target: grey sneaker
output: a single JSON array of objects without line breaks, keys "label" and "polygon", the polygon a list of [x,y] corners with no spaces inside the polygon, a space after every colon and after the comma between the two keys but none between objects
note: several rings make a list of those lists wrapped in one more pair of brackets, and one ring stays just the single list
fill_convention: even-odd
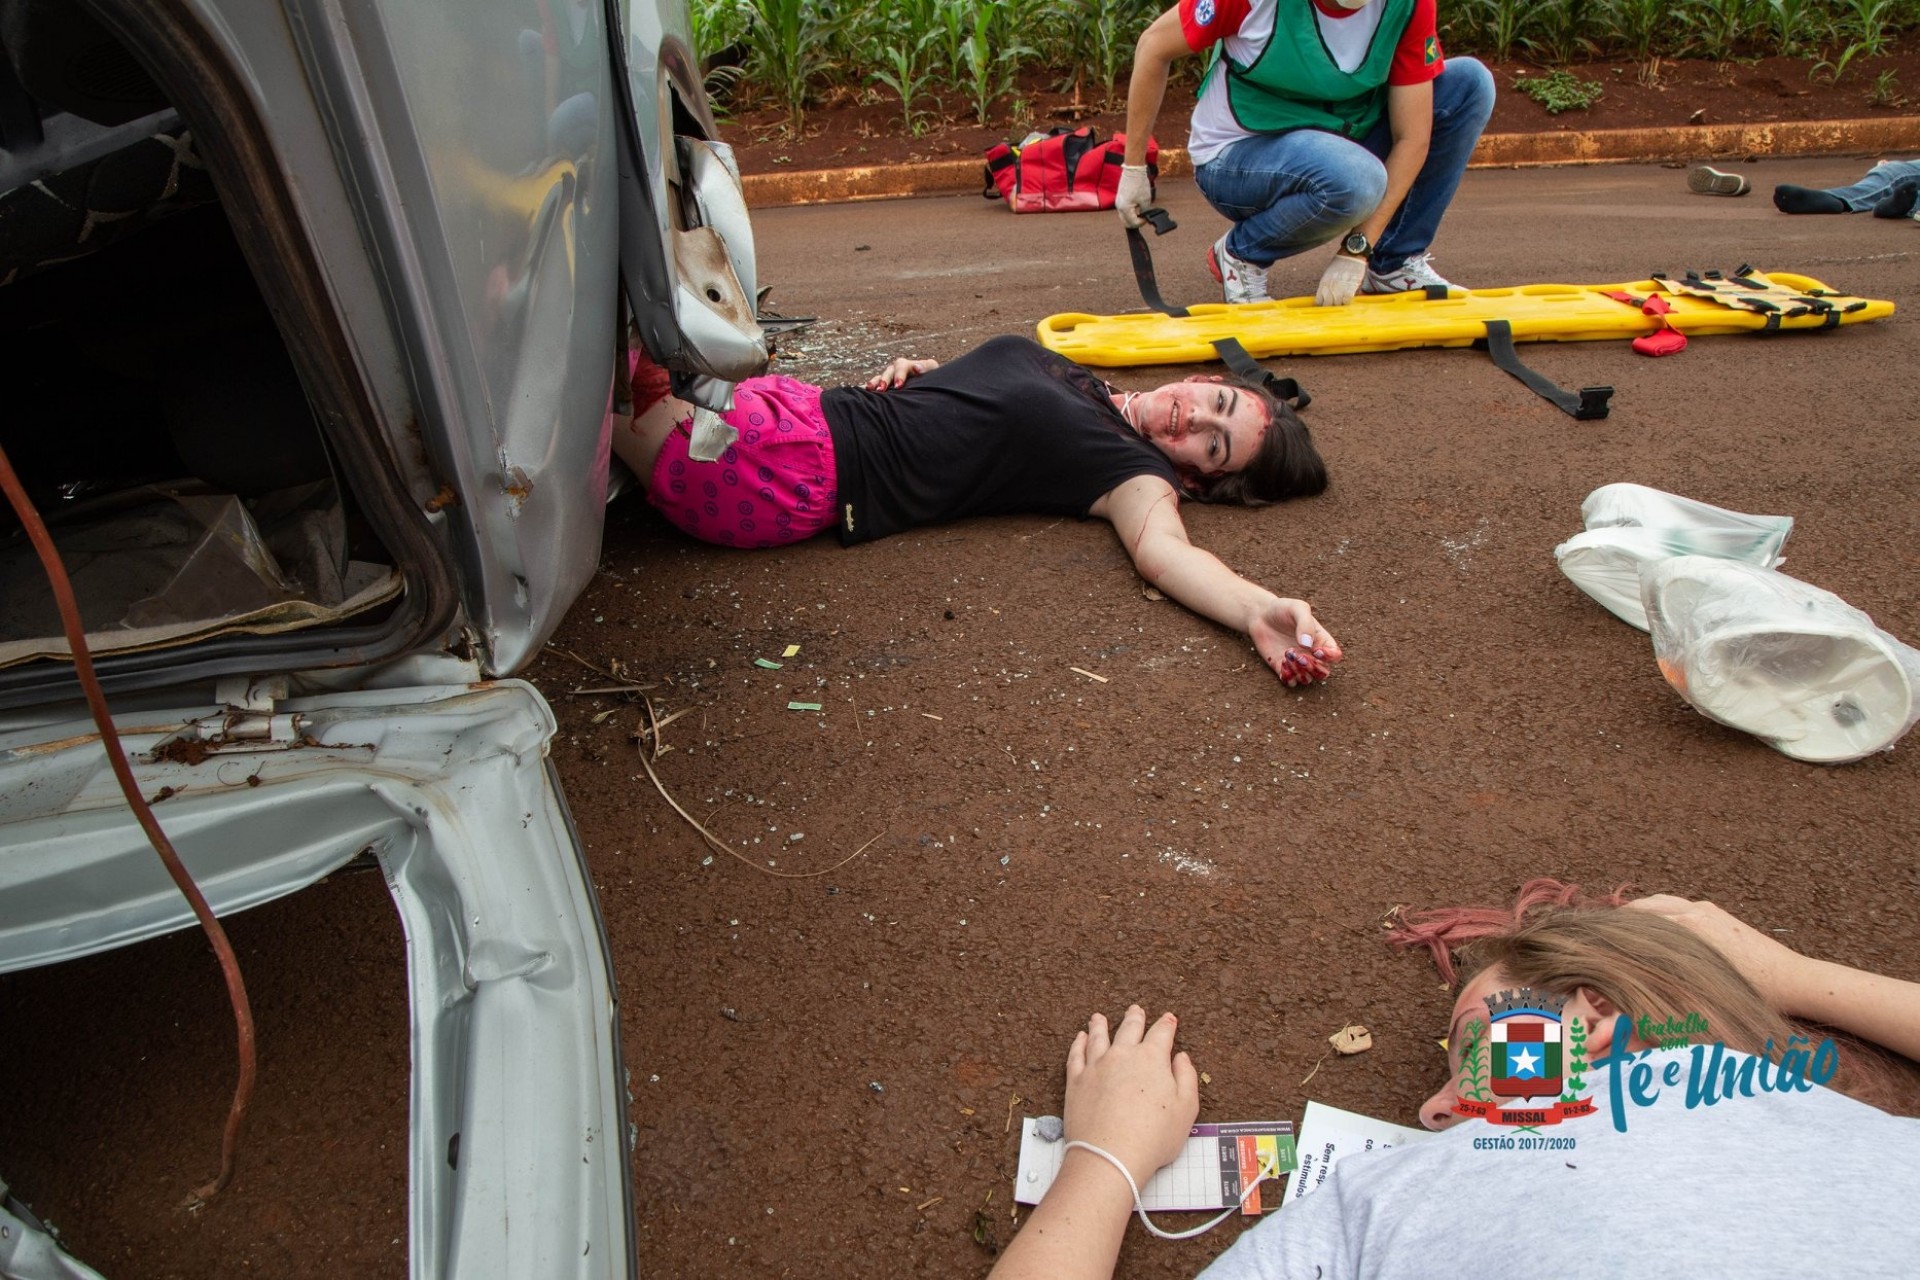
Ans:
[{"label": "grey sneaker", "polygon": [[1450,290],[1456,287],[1433,268],[1429,253],[1423,252],[1406,259],[1399,267],[1381,273],[1369,266],[1360,291],[1364,294],[1385,294],[1439,288]]},{"label": "grey sneaker", "polygon": [[1747,194],[1751,186],[1744,176],[1719,170],[1706,166],[1700,166],[1691,170],[1688,177],[1689,188],[1693,193],[1729,196],[1741,196]]},{"label": "grey sneaker", "polygon": [[1270,300],[1267,285],[1268,268],[1240,259],[1226,248],[1227,237],[1223,235],[1219,241],[1209,249],[1207,261],[1209,272],[1222,285],[1224,301],[1228,303],[1262,302]]}]

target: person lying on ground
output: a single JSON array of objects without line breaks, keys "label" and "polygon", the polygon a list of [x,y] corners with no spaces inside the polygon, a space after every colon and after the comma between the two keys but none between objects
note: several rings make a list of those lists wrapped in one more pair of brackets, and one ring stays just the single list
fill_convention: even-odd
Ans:
[{"label": "person lying on ground", "polygon": [[834,528],[844,546],[967,516],[1024,513],[1100,518],[1110,522],[1142,577],[1190,610],[1247,635],[1266,664],[1290,687],[1325,679],[1343,651],[1304,600],[1282,597],[1239,576],[1189,540],[1178,506],[1180,498],[1256,506],[1324,491],[1327,472],[1306,428],[1290,408],[1264,388],[1239,379],[1201,376],[1138,393],[1113,389],[1084,368],[1022,337],[997,337],[952,362],[897,359],[863,387],[820,388],[782,375],[749,379],[735,388],[735,408],[721,417],[740,434],[716,462],[690,457],[692,405],[669,395],[666,376],[642,354],[633,363],[634,416],[615,425],[613,449],[645,484],[648,500],[685,532],[720,546],[773,548]]},{"label": "person lying on ground", "polygon": [[1492,73],[1471,57],[1442,58],[1434,0],[1181,0],[1147,27],[1138,41],[1128,91],[1125,161],[1115,203],[1124,224],[1137,227],[1152,191],[1144,151],[1175,61],[1199,53],[1208,57],[1187,140],[1196,183],[1211,206],[1234,224],[1208,252],[1208,265],[1228,304],[1268,300],[1268,270],[1275,262],[1334,240],[1337,250],[1323,272],[1314,300],[1321,306],[1348,304],[1357,293],[1387,293],[1450,287],[1431,263],[1429,249],[1494,105]]},{"label": "person lying on ground", "polygon": [[[1626,1276],[1643,1274],[1769,1276],[1824,1273],[1842,1259],[1848,1275],[1909,1276],[1920,1244],[1920,1123],[1876,1108],[1892,1095],[1890,1063],[1870,1050],[1825,1041],[1810,1022],[1920,1058],[1920,986],[1803,956],[1709,903],[1659,895],[1615,907],[1552,881],[1532,881],[1512,908],[1448,909],[1402,918],[1392,941],[1428,950],[1450,983],[1458,954],[1473,970],[1451,1012],[1449,1081],[1419,1109],[1432,1139],[1342,1159],[1315,1190],[1245,1233],[1204,1272],[1211,1279],[1250,1277]],[[1113,1028],[1096,1012],[1068,1051],[1064,1135],[1107,1151],[1140,1184],[1179,1153],[1198,1110],[1198,1085],[1189,1055],[1173,1052],[1176,1022],[1170,1013],[1149,1027],[1138,1004]],[[1544,1137],[1524,1150],[1513,1129],[1459,1114],[1463,1053],[1486,1046],[1490,996],[1522,989],[1563,1002],[1567,1035],[1584,1032],[1593,1113],[1527,1131]],[[1067,1151],[1054,1184],[994,1267],[993,1280],[1110,1276],[1135,1200],[1116,1165],[1077,1146]],[[1702,1093],[1701,1061],[1716,1092]]]},{"label": "person lying on ground", "polygon": [[1773,198],[1777,209],[1788,214],[1827,214],[1854,213],[1871,210],[1875,217],[1891,219],[1914,217],[1920,190],[1920,160],[1884,160],[1877,163],[1858,181],[1839,188],[1815,189],[1789,184],[1777,184]]}]

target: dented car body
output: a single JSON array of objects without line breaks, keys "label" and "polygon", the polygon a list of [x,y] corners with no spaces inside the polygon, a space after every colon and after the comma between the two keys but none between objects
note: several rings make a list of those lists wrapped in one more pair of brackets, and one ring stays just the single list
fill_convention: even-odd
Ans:
[{"label": "dented car body", "polygon": [[[622,1275],[633,1271],[628,1129],[615,996],[594,892],[546,749],[555,721],[537,691],[509,677],[535,655],[596,568],[623,333],[636,333],[690,399],[722,408],[735,382],[764,368],[751,234],[730,153],[714,139],[682,4],[616,0],[483,0],[451,7],[392,0],[0,0],[0,364],[29,387],[29,409],[0,433],[73,571],[97,666],[140,783],[217,914],[237,911],[301,889],[358,857],[378,858],[406,928],[412,1026],[410,1270],[415,1277]],[[118,796],[39,577],[8,515],[0,563],[0,972],[57,962],[192,926],[192,918]],[[26,1215],[10,1218],[8,1274],[90,1275],[47,1242]],[[88,403],[105,387],[143,411],[102,429]]]}]

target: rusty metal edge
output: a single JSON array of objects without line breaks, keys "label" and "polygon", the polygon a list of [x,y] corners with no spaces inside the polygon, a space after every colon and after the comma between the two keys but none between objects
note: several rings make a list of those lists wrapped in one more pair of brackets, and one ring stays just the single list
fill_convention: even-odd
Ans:
[{"label": "rusty metal edge", "polygon": [[[1528,167],[1729,158],[1865,154],[1896,151],[1920,151],[1920,115],[1886,118],[1487,135],[1482,138],[1469,165],[1475,168]],[[754,208],[875,200],[982,190],[984,164],[979,158],[900,165],[881,165],[743,176],[747,204]],[[1184,149],[1171,148],[1161,151],[1160,170],[1163,176],[1180,176],[1190,171]]]}]

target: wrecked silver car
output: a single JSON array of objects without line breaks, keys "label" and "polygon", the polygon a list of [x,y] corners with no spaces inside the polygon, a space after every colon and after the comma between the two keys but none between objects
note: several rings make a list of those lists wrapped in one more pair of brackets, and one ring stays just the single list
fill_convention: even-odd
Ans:
[{"label": "wrecked silver car", "polygon": [[[0,354],[16,399],[0,438],[74,579],[96,665],[140,785],[217,915],[297,891],[366,853],[377,858],[405,926],[411,988],[410,1273],[417,1277],[626,1275],[634,1270],[628,1128],[616,1004],[598,907],[547,751],[555,719],[536,691],[515,679],[596,569],[623,344],[634,334],[696,403],[723,408],[735,382],[764,368],[751,235],[730,154],[715,138],[679,0],[481,0],[453,7],[381,0],[0,0]],[[7,511],[0,534],[0,972],[54,963],[192,926],[193,918],[115,788],[39,566]],[[92,1276],[10,1202],[0,1214],[0,1274]]]}]

